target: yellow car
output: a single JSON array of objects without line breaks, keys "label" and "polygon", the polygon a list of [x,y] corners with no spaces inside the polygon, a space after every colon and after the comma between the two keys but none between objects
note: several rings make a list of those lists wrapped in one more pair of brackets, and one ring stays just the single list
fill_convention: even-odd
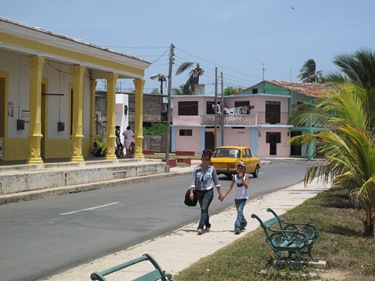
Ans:
[{"label": "yellow car", "polygon": [[259,176],[260,162],[260,158],[252,156],[251,151],[249,147],[239,146],[220,146],[215,149],[213,157],[211,159],[211,165],[216,168],[217,174],[224,174],[229,177],[236,173],[236,168],[238,163],[242,161],[246,164],[246,173],[252,174],[255,179]]}]

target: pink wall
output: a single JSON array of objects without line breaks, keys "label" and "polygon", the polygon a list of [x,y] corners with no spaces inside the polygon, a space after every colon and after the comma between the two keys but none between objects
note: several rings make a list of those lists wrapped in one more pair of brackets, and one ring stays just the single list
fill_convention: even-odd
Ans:
[{"label": "pink wall", "polygon": [[251,146],[250,129],[250,128],[239,129],[225,128],[224,131],[224,145],[228,145],[245,146]]},{"label": "pink wall", "polygon": [[[200,126],[201,119],[201,115],[206,114],[206,101],[213,101],[214,97],[204,96],[180,96],[173,99],[173,123],[175,127],[175,139],[176,151],[181,150],[195,151],[195,153],[201,153],[201,141],[204,137],[200,135],[202,131],[200,127],[193,126]],[[266,142],[266,132],[281,132],[281,143],[277,144],[277,157],[289,157],[290,153],[290,145],[286,143],[289,136],[287,136],[289,127],[266,125],[265,127],[259,127],[260,137],[258,131],[256,136],[251,136],[251,132],[255,132],[248,127],[239,129],[228,128],[224,128],[224,145],[239,145],[252,147],[251,141],[258,140],[252,145],[258,148],[256,154],[261,157],[274,156],[270,154],[270,144]],[[251,111],[251,115],[259,113],[264,117],[266,101],[280,101],[280,112],[287,114],[289,97],[265,96],[245,96],[241,97],[237,96],[225,98],[225,103],[226,107],[234,107],[234,101],[250,100],[250,105],[255,107]],[[178,116],[178,101],[198,101],[198,116]],[[193,136],[179,136],[179,129],[192,129]],[[217,139],[219,145],[221,139],[220,130],[218,130]],[[212,131],[212,129],[205,128],[206,131]],[[181,127],[178,125],[186,125]]]},{"label": "pink wall", "polygon": [[289,128],[260,128],[259,131],[261,136],[258,135],[258,152],[260,157],[274,156],[276,155],[270,155],[270,144],[266,142],[266,132],[280,132],[281,134],[281,143],[277,143],[277,155],[275,156],[282,157],[289,157],[290,153],[290,145],[286,143],[289,137],[288,135],[287,137],[288,129]]},{"label": "pink wall", "polygon": [[[195,127],[176,127],[176,131],[175,129],[176,135],[176,151],[195,151],[195,153],[201,153],[200,144],[200,128]],[[192,136],[180,136],[179,134],[179,130],[181,129],[192,129]]]},{"label": "pink wall", "polygon": [[[183,125],[187,125],[200,124],[201,122],[201,115],[206,114],[206,102],[208,101],[212,101],[213,97],[202,96],[198,96],[194,95],[195,96],[184,96],[174,97],[173,100],[173,115],[172,113],[173,119],[173,124]],[[183,101],[198,101],[198,115],[196,116],[179,116],[178,113],[178,102],[179,102]]]},{"label": "pink wall", "polygon": [[242,96],[244,97],[238,96],[234,96],[225,99],[225,105],[230,108],[234,107],[235,103],[235,101],[249,101],[250,99],[250,105],[255,107],[253,108],[255,109],[251,109],[250,113],[255,114],[259,112],[265,112],[266,102],[267,101],[278,101],[281,103],[280,107],[280,111],[283,112],[288,112],[288,103],[289,99],[288,97],[268,96]]}]

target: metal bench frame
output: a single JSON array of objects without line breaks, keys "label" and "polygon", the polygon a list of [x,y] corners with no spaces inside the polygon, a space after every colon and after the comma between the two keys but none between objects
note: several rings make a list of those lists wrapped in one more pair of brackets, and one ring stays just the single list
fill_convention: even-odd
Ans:
[{"label": "metal bench frame", "polygon": [[272,209],[268,208],[267,211],[273,213],[274,217],[264,222],[256,215],[252,213],[251,217],[258,220],[266,236],[266,243],[269,244],[274,253],[276,266],[285,265],[294,265],[305,273],[310,272],[303,268],[303,259],[306,255],[313,261],[317,262],[320,261],[312,256],[312,249],[315,242],[319,236],[319,232],[316,226],[309,223],[304,224],[287,222],[278,216]]},{"label": "metal bench frame", "polygon": [[140,257],[118,265],[108,269],[99,272],[95,272],[91,274],[91,280],[106,281],[108,280],[103,276],[105,276],[128,267],[141,262],[146,261],[150,261],[156,269],[133,280],[134,281],[155,281],[159,280],[166,281],[177,281],[171,277],[173,276],[167,273],[163,270],[162,270],[160,266],[153,257],[146,253]]}]

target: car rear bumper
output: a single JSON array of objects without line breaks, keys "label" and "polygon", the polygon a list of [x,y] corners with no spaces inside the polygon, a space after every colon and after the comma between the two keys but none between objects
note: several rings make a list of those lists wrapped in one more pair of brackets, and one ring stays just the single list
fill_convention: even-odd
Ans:
[{"label": "car rear bumper", "polygon": [[236,172],[236,168],[216,168],[216,172],[218,173],[231,174],[232,174]]}]

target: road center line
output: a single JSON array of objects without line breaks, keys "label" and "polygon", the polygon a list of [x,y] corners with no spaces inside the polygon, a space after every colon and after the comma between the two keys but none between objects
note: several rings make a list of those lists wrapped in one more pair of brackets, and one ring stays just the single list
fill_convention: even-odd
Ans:
[{"label": "road center line", "polygon": [[60,213],[60,215],[64,216],[65,215],[75,214],[76,213],[88,211],[92,210],[106,207],[114,205],[119,204],[119,202],[113,202],[108,204],[92,207],[74,211],[64,213]]}]

